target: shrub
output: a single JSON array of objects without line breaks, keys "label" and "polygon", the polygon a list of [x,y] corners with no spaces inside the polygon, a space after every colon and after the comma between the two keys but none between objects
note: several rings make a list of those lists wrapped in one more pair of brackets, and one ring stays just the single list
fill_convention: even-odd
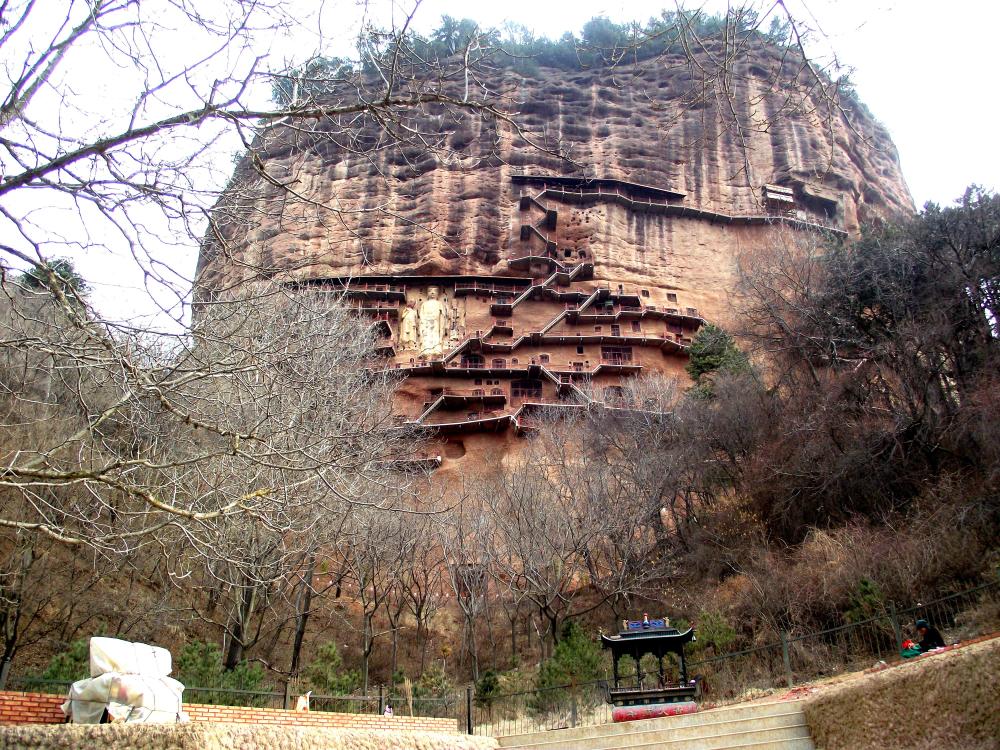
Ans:
[{"label": "shrub", "polygon": [[747,357],[737,346],[733,338],[723,329],[711,324],[707,324],[699,330],[689,349],[690,358],[686,369],[691,378],[697,382],[704,375],[719,372],[734,374],[746,372],[750,369]]},{"label": "shrub", "polygon": [[420,698],[441,698],[450,697],[454,691],[454,686],[441,665],[435,662],[426,669],[414,685],[414,696]]},{"label": "shrub", "polygon": [[556,647],[552,656],[540,665],[538,685],[540,689],[565,685],[575,685],[596,680],[600,678],[601,652],[599,646],[587,636],[576,622],[568,621],[563,626],[560,640]]},{"label": "shrub", "polygon": [[491,706],[494,698],[500,691],[500,685],[499,676],[496,671],[488,668],[481,676],[475,685],[475,701],[477,706],[487,708]]},{"label": "shrub", "polygon": [[38,678],[51,681],[70,682],[83,679],[89,676],[89,641],[85,639],[80,639],[73,642],[63,651],[54,655]]},{"label": "shrub", "polygon": [[725,653],[736,640],[737,633],[720,613],[712,611],[702,611],[699,617],[696,630],[697,642],[704,648],[711,647],[718,653]]},{"label": "shrub", "polygon": [[262,666],[241,661],[234,670],[224,670],[222,655],[217,645],[208,642],[194,641],[185,645],[176,661],[176,678],[184,684],[192,702],[228,705],[254,705],[267,703],[267,696],[242,695],[239,691],[251,693],[264,691],[264,671]]},{"label": "shrub", "polygon": [[856,623],[880,615],[884,612],[884,597],[878,584],[867,578],[862,578],[857,587],[850,597],[850,605],[843,615],[848,623]]},{"label": "shrub", "polygon": [[346,670],[343,666],[343,660],[335,642],[328,642],[318,649],[316,657],[305,670],[305,679],[311,689],[319,693],[329,695],[350,695],[354,693],[360,688],[362,681],[359,670]]}]

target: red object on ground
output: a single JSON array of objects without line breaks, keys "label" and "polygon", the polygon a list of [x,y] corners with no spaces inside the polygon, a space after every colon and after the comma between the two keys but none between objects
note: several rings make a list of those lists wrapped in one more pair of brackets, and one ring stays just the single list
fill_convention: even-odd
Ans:
[{"label": "red object on ground", "polygon": [[693,713],[698,710],[697,704],[692,701],[665,703],[635,706],[615,707],[612,711],[612,718],[614,722],[620,722],[656,718]]}]

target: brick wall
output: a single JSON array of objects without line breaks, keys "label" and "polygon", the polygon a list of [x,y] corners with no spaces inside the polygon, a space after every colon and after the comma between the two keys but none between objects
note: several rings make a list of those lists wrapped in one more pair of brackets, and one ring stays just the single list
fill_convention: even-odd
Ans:
[{"label": "brick wall", "polygon": [[455,718],[447,719],[403,716],[385,717],[376,715],[323,712],[298,712],[279,709],[234,707],[196,704],[185,704],[184,708],[193,722],[237,723],[247,724],[290,725],[318,727],[382,729],[412,730],[457,733],[457,723]]},{"label": "brick wall", "polygon": [[[277,709],[185,704],[184,708],[192,722],[201,722],[280,725],[332,728],[415,730],[448,733],[457,733],[457,723],[455,719],[398,716],[388,717],[374,715],[321,712],[299,712]],[[46,724],[63,723],[65,718],[60,707],[66,698],[58,695],[6,691],[0,693],[0,724]]]},{"label": "brick wall", "polygon": [[66,720],[60,706],[65,700],[65,696],[24,692],[0,691],[0,725],[7,724],[45,724],[62,723]]}]

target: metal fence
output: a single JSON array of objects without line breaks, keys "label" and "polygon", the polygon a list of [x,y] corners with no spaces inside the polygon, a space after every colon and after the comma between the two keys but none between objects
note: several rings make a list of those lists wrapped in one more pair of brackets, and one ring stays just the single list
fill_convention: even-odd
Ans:
[{"label": "metal fence", "polygon": [[[611,706],[607,702],[608,683],[604,680],[577,685],[544,688],[515,693],[499,695],[480,701],[473,700],[471,730],[474,734],[500,737],[570,727],[595,725],[611,722]],[[460,727],[467,729],[460,721]]]},{"label": "metal fence", "polygon": [[[777,642],[688,662],[689,675],[700,677],[704,702],[718,704],[746,700],[800,683],[871,666],[879,660],[898,659],[901,646],[916,618],[925,618],[941,631],[948,643],[1000,630],[1000,581],[995,580],[975,588],[897,610],[891,603],[869,618],[822,631],[799,635],[783,635]],[[472,686],[437,697],[404,696],[379,686],[373,695],[311,695],[310,710],[367,714],[382,714],[387,701],[392,704],[395,715],[454,718],[462,731],[483,735],[503,736],[570,727],[595,725],[610,722],[611,706],[606,702],[608,683],[604,680],[575,685],[536,689],[475,699]],[[284,685],[245,690],[185,686],[184,700],[191,703],[272,708],[293,708],[298,692]],[[71,682],[12,677],[7,689],[60,694],[67,694]]]},{"label": "metal fence", "polygon": [[[392,693],[378,685],[372,695],[334,695],[312,694],[310,698],[310,710],[314,711],[359,714],[382,714],[387,703],[391,704],[397,715],[444,718],[459,718],[461,704],[466,700],[462,693],[452,693],[442,697],[409,697]],[[280,686],[267,686],[253,690],[210,687],[193,687],[185,686],[183,695],[185,703],[281,709],[293,709],[299,693]],[[6,690],[67,695],[72,682],[40,679],[27,677],[9,679]]]},{"label": "metal fence", "polygon": [[[916,636],[909,632],[917,618],[926,619],[941,631],[947,643],[965,640],[1000,629],[1000,581],[993,581],[974,588],[900,610],[889,604],[874,616],[836,628],[800,635],[781,635],[780,640],[760,646],[687,662],[689,674],[700,678],[704,703],[721,704],[750,699],[802,683],[845,672],[871,667],[877,662],[898,659],[904,638]],[[606,703],[607,681],[599,681],[585,684],[535,690],[493,696],[486,702],[472,704],[472,731],[477,734],[501,736],[610,722],[610,706]]]}]

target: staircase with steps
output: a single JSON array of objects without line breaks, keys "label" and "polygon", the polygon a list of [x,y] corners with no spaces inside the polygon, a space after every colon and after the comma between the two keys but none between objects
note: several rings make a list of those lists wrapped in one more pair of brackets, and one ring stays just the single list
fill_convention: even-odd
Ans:
[{"label": "staircase with steps", "polygon": [[500,747],[512,750],[721,750],[727,749],[758,750],[815,750],[799,700],[732,706],[685,715],[509,736],[498,739]]}]

